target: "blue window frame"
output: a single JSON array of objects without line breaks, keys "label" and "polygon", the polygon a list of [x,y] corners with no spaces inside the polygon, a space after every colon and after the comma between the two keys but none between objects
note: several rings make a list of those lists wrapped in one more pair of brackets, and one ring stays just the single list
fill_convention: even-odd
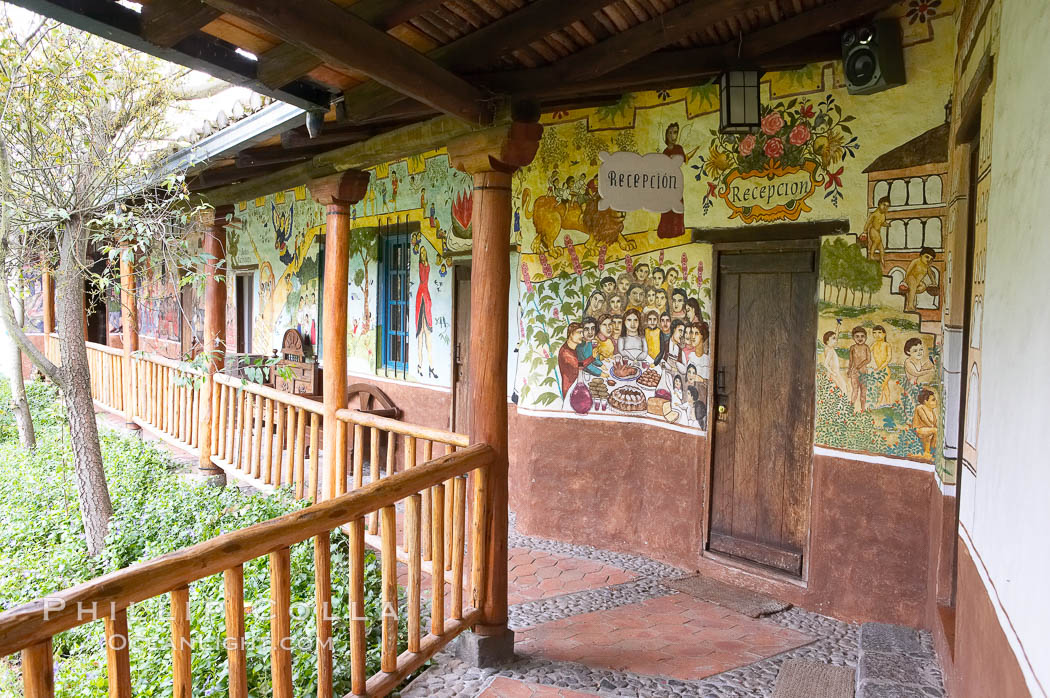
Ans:
[{"label": "blue window frame", "polygon": [[381,288],[379,301],[382,324],[380,336],[382,364],[385,369],[404,375],[407,371],[408,362],[410,275],[410,238],[408,234],[388,234],[381,236],[380,259],[380,272]]}]

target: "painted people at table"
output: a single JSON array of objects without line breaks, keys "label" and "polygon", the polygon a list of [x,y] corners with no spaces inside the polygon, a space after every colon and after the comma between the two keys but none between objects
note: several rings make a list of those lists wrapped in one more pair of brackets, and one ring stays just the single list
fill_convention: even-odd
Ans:
[{"label": "painted people at table", "polygon": [[670,314],[673,319],[686,320],[686,306],[687,294],[682,288],[675,288],[671,294],[671,303]]},{"label": "painted people at table", "polygon": [[678,268],[674,266],[670,266],[666,272],[665,281],[663,285],[666,295],[670,298],[673,291],[676,288],[681,276]]},{"label": "painted people at table", "polygon": [[632,274],[626,272],[622,272],[616,276],[616,293],[626,299],[630,287],[635,281]]},{"label": "painted people at table", "polygon": [[566,333],[566,341],[560,348],[558,354],[558,363],[561,380],[561,388],[563,397],[567,396],[572,386],[578,378],[581,370],[596,376],[607,375],[600,361],[589,359],[586,364],[578,358],[577,349],[583,340],[583,329],[580,323],[573,322],[569,324]]},{"label": "painted people at table", "polygon": [[577,352],[581,360],[588,357],[597,358],[596,344],[597,326],[597,321],[595,317],[587,316],[582,319],[583,335],[583,340],[578,347]]},{"label": "painted people at table", "polygon": [[663,289],[666,277],[666,273],[662,267],[654,265],[650,274],[650,286],[655,289]]},{"label": "painted people at table", "polygon": [[613,323],[612,316],[608,314],[604,314],[598,320],[598,330],[596,335],[595,344],[598,359],[603,362],[613,356],[615,352],[615,345],[612,339]]},{"label": "painted people at table", "polygon": [[659,315],[655,310],[651,310],[646,313],[646,319],[645,336],[648,355],[650,359],[655,362],[656,358],[660,355],[661,345],[659,322]]},{"label": "painted people at table", "polygon": [[830,380],[844,395],[849,395],[849,390],[846,378],[842,373],[840,361],[836,348],[838,340],[838,333],[835,331],[826,331],[821,339],[824,346],[823,353],[823,364]]},{"label": "painted people at table", "polygon": [[611,315],[612,324],[610,337],[615,345],[623,333],[623,315]]},{"label": "painted people at table", "polygon": [[710,348],[709,344],[710,334],[710,327],[708,323],[702,321],[698,323],[698,331],[700,336],[701,342],[700,346],[697,349],[698,353],[706,356],[710,356]]},{"label": "painted people at table", "polygon": [[853,328],[851,335],[853,342],[849,348],[849,361],[847,372],[850,388],[850,400],[856,412],[864,412],[866,400],[865,388],[860,373],[865,372],[871,361],[871,352],[866,343],[867,333],[863,327],[858,326]]},{"label": "painted people at table", "polygon": [[677,319],[671,321],[670,336],[667,345],[666,353],[661,364],[665,370],[675,375],[680,375],[684,376],[686,367],[684,352],[682,347],[685,325],[683,321]]},{"label": "painted people at table", "polygon": [[905,360],[904,365],[906,378],[911,385],[921,385],[929,383],[934,379],[935,367],[927,355],[925,346],[922,339],[914,336],[906,341],[904,347]]},{"label": "painted people at table", "polygon": [[642,333],[641,324],[642,320],[640,311],[634,309],[628,309],[623,316],[623,333],[617,341],[617,350],[620,355],[634,362],[639,362],[645,359],[647,355],[647,345],[646,340]]},{"label": "painted people at table", "polygon": [[932,451],[936,444],[939,416],[937,395],[933,390],[924,388],[919,392],[917,405],[913,414],[912,426],[923,445],[923,455],[928,458],[932,458]]},{"label": "painted people at table", "polygon": [[687,323],[699,323],[702,319],[702,312],[698,300],[694,298],[687,298],[685,307]]},{"label": "painted people at table", "polygon": [[650,268],[649,264],[643,262],[635,265],[634,268],[634,274],[636,282],[644,288],[649,285],[650,272]]},{"label": "painted people at table", "polygon": [[600,291],[594,291],[589,298],[584,313],[585,316],[598,317],[608,312],[607,295]]},{"label": "painted people at table", "polygon": [[669,341],[670,341],[672,320],[669,313],[661,313],[659,320],[660,342],[660,351],[654,360],[654,364],[658,365],[663,362],[667,354]]},{"label": "painted people at table", "polygon": [[613,315],[622,315],[623,310],[625,310],[625,297],[617,294],[608,299],[608,312]]},{"label": "painted people at table", "polygon": [[662,288],[656,287],[650,287],[647,292],[646,298],[647,298],[645,311],[654,310],[658,315],[668,311],[668,298],[666,293]]},{"label": "painted people at table", "polygon": [[693,408],[693,415],[696,424],[701,430],[706,430],[707,426],[707,405],[704,397],[701,397],[707,393],[696,386],[687,386],[687,391],[689,395],[689,400]]},{"label": "painted people at table", "polygon": [[644,287],[640,284],[634,284],[629,288],[628,295],[628,300],[627,309],[634,309],[641,312],[645,306],[646,298],[646,292]]}]

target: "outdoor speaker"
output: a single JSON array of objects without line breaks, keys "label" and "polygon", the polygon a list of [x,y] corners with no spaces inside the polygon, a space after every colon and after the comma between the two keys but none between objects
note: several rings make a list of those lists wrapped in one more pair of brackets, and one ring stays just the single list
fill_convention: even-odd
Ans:
[{"label": "outdoor speaker", "polygon": [[880,20],[844,31],[841,37],[845,77],[849,94],[871,94],[905,84],[905,77],[900,26],[895,20]]}]

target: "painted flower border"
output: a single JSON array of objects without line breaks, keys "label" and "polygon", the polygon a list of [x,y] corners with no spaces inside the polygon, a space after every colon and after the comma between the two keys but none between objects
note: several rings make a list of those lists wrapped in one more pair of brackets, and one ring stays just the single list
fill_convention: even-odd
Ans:
[{"label": "painted flower border", "polygon": [[708,187],[703,199],[703,211],[706,216],[716,198],[726,191],[729,173],[771,172],[778,168],[801,168],[808,162],[815,164],[814,177],[824,183],[825,196],[836,208],[843,197],[841,178],[847,158],[855,158],[860,145],[849,124],[856,116],[845,114],[833,95],[829,93],[821,101],[814,103],[796,98],[762,106],[759,129],[745,134],[725,134],[711,129],[712,139],[707,156],[697,155],[698,164],[692,165],[697,182],[707,178]]}]

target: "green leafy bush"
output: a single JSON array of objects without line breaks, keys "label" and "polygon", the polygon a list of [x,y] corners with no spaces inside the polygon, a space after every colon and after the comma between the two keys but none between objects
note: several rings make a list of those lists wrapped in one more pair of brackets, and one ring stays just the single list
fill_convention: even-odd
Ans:
[{"label": "green leafy bush", "polygon": [[[101,431],[102,450],[114,509],[105,553],[96,559],[87,556],[72,470],[71,450],[57,390],[33,381],[27,386],[38,432],[39,449],[27,453],[19,444],[7,400],[0,402],[0,536],[6,543],[0,550],[0,610],[4,610],[129,565],[305,507],[285,492],[274,495],[246,494],[234,488],[217,488],[193,483],[176,474],[172,457],[146,440],[113,431]],[[133,691],[136,696],[172,696],[170,598],[166,595],[131,606],[128,611]],[[227,672],[222,575],[216,575],[191,584],[192,661],[194,693],[203,696],[227,694]],[[106,695],[104,631],[98,620],[55,637],[56,695],[66,698]],[[309,541],[292,547],[292,641],[295,696],[316,695],[316,633],[314,605],[313,543]],[[268,559],[264,557],[245,564],[244,597],[250,696],[270,696],[269,628],[270,614]],[[348,580],[348,540],[341,531],[331,533],[334,688],[339,696],[350,691]],[[379,670],[381,580],[378,560],[368,552],[365,574],[369,675]],[[0,671],[0,695],[20,695],[16,657],[9,657]],[[406,624],[402,618],[400,647],[406,646]],[[0,386],[0,400],[8,387]]]}]

